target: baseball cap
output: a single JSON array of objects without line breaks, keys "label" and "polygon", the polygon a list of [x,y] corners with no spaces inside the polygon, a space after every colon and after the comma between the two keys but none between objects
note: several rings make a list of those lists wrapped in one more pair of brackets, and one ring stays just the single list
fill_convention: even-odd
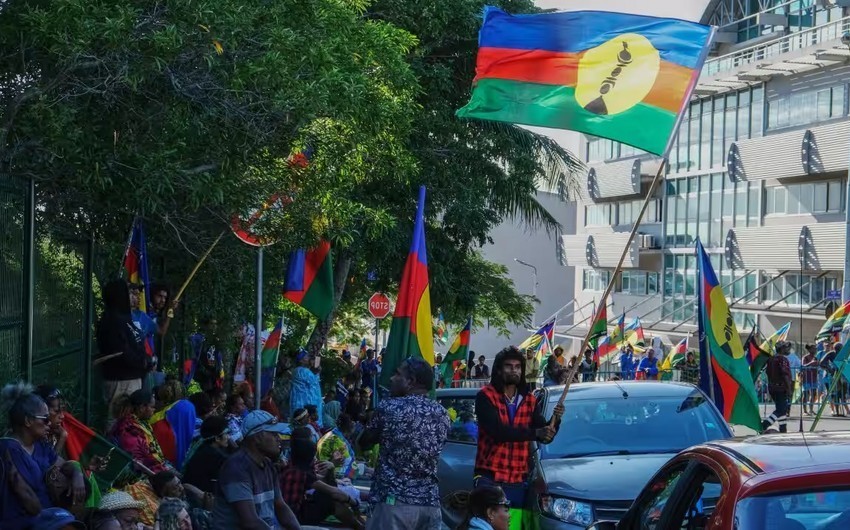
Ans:
[{"label": "baseball cap", "polygon": [[283,435],[290,434],[290,429],[288,424],[279,422],[274,416],[267,412],[262,410],[256,410],[247,414],[242,423],[242,431],[243,437],[251,436],[263,432],[271,432]]},{"label": "baseball cap", "polygon": [[59,530],[68,526],[82,530],[86,530],[86,526],[81,522],[77,521],[75,517],[69,512],[61,508],[53,508],[43,509],[33,522],[32,530]]}]

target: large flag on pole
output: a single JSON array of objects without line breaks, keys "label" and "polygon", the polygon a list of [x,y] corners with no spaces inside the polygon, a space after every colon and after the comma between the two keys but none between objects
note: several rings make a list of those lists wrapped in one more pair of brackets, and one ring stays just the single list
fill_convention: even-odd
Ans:
[{"label": "large flag on pole", "polygon": [[142,219],[137,216],[134,220],[123,264],[127,274],[127,278],[130,283],[138,284],[143,286],[139,295],[139,308],[143,313],[148,313],[148,303],[150,299],[150,287],[145,234]]},{"label": "large flag on pole", "polygon": [[458,363],[466,360],[469,352],[472,317],[469,317],[465,326],[457,335],[443,359],[441,365],[442,378],[446,386],[450,386],[456,365]]},{"label": "large flag on pole", "polygon": [[469,103],[457,112],[458,117],[479,119],[572,130],[625,143],[658,155],[666,153],[681,110],[689,100],[706,57],[714,30],[710,27],[680,20],[609,12],[583,11],[512,15],[489,5],[484,12],[484,22],[479,34],[479,49],[472,95]]},{"label": "large flag on pole", "polygon": [[685,361],[688,345],[688,337],[685,337],[674,347],[661,364],[660,371],[662,380],[668,380],[672,378],[672,370],[681,363]]},{"label": "large flag on pole", "polygon": [[301,249],[295,251],[290,254],[283,297],[301,306],[320,319],[325,319],[333,309],[334,301],[333,268],[331,262],[330,242],[323,241],[315,248],[308,251]]},{"label": "large flag on pole", "polygon": [[699,269],[697,312],[699,330],[700,364],[700,387],[710,397],[729,423],[747,426],[761,432],[761,421],[755,388],[738,331],[726,299],[707,254],[698,238],[695,250]]},{"label": "large flag on pole", "polygon": [[530,348],[537,348],[543,340],[546,337],[551,343],[554,337],[555,320],[553,319],[541,326],[538,330],[519,345],[518,349],[523,350]]},{"label": "large flag on pole", "polygon": [[825,341],[832,341],[841,331],[847,320],[848,315],[850,315],[850,301],[847,301],[835,311],[833,313],[827,320],[817,334],[816,339],[818,342]]},{"label": "large flag on pole", "polygon": [[624,330],[625,341],[633,346],[638,346],[643,347],[646,345],[644,333],[640,319],[636,316],[633,320]]},{"label": "large flag on pole", "polygon": [[619,348],[625,337],[625,313],[623,313],[619,319],[616,325],[609,335],[610,341],[615,348]]},{"label": "large flag on pole", "polygon": [[261,353],[261,383],[260,396],[265,396],[273,387],[278,359],[282,333],[283,318],[281,318],[266,339],[265,339]]},{"label": "large flag on pole", "polygon": [[599,341],[602,337],[607,336],[607,307],[603,305],[595,321],[591,323],[589,342],[590,345],[594,350],[595,359],[598,363],[599,357]]},{"label": "large flag on pole", "polygon": [[387,350],[384,356],[381,374],[381,383],[389,388],[389,381],[397,366],[406,358],[413,357],[421,358],[433,366],[434,360],[433,330],[430,298],[428,268],[424,226],[425,186],[420,186],[412,242],[400,284],[398,297],[387,343]]},{"label": "large flag on pole", "polygon": [[776,345],[778,342],[787,340],[791,325],[790,321],[776,331],[769,337],[762,342],[759,348],[772,356],[776,353]]}]

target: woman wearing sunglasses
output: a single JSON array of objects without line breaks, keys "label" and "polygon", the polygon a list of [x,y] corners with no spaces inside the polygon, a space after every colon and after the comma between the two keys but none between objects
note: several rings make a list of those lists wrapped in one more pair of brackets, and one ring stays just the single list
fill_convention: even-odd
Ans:
[{"label": "woman wearing sunglasses", "polygon": [[479,486],[471,492],[468,500],[467,515],[463,523],[459,526],[457,530],[508,530],[510,521],[510,504],[507,500],[503,491],[500,487],[492,486]]},{"label": "woman wearing sunglasses", "polygon": [[65,455],[65,446],[68,435],[64,428],[64,410],[61,393],[59,389],[50,385],[40,385],[35,389],[35,393],[44,400],[48,408],[49,423],[48,427],[49,431],[46,439],[52,446],[57,454],[61,455]]},{"label": "woman wearing sunglasses", "polygon": [[86,490],[84,477],[78,465],[60,458],[47,440],[50,430],[50,418],[48,406],[41,397],[35,394],[31,386],[25,383],[5,385],[0,394],[0,402],[8,411],[8,423],[11,431],[8,436],[0,439],[0,528],[7,530],[17,530],[28,528],[40,511],[55,506],[51,499],[46,478],[63,479],[67,484],[65,495],[71,502],[71,506],[82,506],[86,499]]}]

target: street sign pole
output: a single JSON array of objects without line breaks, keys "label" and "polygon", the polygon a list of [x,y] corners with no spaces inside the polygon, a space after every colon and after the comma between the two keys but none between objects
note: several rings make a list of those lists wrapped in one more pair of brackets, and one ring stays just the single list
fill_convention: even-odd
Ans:
[{"label": "street sign pole", "polygon": [[262,353],[261,348],[262,322],[263,286],[263,246],[259,246],[257,254],[257,308],[255,334],[255,346],[254,365],[255,387],[254,391],[255,399],[255,410],[260,410],[261,400],[261,357]]},{"label": "street sign pole", "polygon": [[[374,358],[377,368],[377,358],[380,350],[379,343],[379,337],[380,325],[381,319],[377,318],[375,320],[375,358]],[[372,396],[373,408],[377,406],[377,387],[378,373],[377,370],[372,379],[373,385],[372,392]]]}]

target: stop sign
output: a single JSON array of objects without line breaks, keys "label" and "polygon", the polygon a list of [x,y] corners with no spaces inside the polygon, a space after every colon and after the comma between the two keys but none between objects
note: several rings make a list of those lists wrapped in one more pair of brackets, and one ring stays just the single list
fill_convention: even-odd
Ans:
[{"label": "stop sign", "polygon": [[390,312],[390,301],[388,297],[382,293],[376,292],[369,298],[368,305],[369,312],[374,319],[384,319]]}]

